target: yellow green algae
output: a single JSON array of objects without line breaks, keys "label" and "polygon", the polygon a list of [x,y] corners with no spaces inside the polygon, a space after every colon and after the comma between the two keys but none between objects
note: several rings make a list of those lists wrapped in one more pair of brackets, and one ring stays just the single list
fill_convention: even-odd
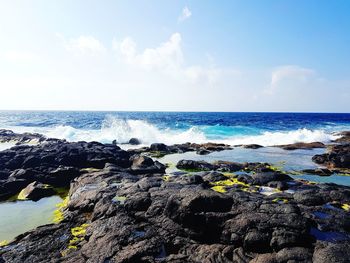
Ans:
[{"label": "yellow green algae", "polygon": [[283,165],[281,161],[280,163],[282,164],[280,166],[276,165],[271,165],[271,164],[264,166],[267,168],[273,171],[278,172],[284,173],[283,169]]},{"label": "yellow green algae", "polygon": [[[62,188],[64,187],[59,188],[50,186],[52,185],[46,184],[42,184],[44,188],[49,189],[47,188],[52,188],[55,192],[58,195],[62,198],[65,198],[63,197],[67,196],[69,190],[67,189],[69,188]],[[23,200],[21,201],[29,200],[24,196],[26,196],[26,192],[24,187],[14,198],[14,200]]]},{"label": "yellow green algae", "polygon": [[126,196],[117,196],[119,195],[115,196],[112,200],[113,202],[118,203],[122,205],[124,204],[126,200]]},{"label": "yellow green algae", "polygon": [[161,177],[163,178],[162,179],[167,182],[168,181],[170,180],[170,175],[165,175]]},{"label": "yellow green algae", "polygon": [[1,242],[0,240],[0,247],[3,247],[8,245],[10,243],[6,240],[2,240]]},{"label": "yellow green algae", "polygon": [[[240,181],[236,178],[229,178],[229,179],[213,182],[209,183],[214,186],[210,188],[216,192],[225,193],[226,191],[226,187],[228,187],[236,185],[240,186],[243,189],[247,188],[247,189],[251,186],[248,184],[244,183]],[[232,175],[233,174],[229,175],[232,176]]]},{"label": "yellow green algae", "polygon": [[70,229],[72,237],[69,241],[68,244],[67,249],[61,251],[61,255],[64,256],[66,255],[73,250],[77,250],[78,248],[78,243],[84,240],[84,236],[86,235],[86,230],[89,225],[90,224],[85,223],[81,225]]},{"label": "yellow green algae", "polygon": [[57,208],[54,212],[53,218],[53,222],[56,223],[56,224],[61,222],[64,218],[63,209],[67,207],[69,201],[69,197],[67,195],[63,200],[63,201],[57,204],[56,207]]},{"label": "yellow green algae", "polygon": [[21,190],[17,197],[17,200],[27,200],[25,192],[26,192],[25,189],[25,188]]},{"label": "yellow green algae", "polygon": [[272,202],[281,203],[279,204],[284,203],[288,203],[288,200],[284,198],[276,198],[272,200]]},{"label": "yellow green algae", "polygon": [[345,203],[341,205],[341,208],[345,210],[346,211],[350,211],[350,205]]}]

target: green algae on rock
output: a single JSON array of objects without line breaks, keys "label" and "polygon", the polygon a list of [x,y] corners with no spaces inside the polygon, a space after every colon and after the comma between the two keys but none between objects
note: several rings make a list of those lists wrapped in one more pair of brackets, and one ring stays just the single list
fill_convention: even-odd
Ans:
[{"label": "green algae on rock", "polygon": [[64,218],[63,209],[67,207],[69,201],[69,197],[67,195],[66,198],[64,198],[62,202],[61,202],[56,205],[57,209],[54,212],[53,218],[53,222],[56,223],[56,224],[61,222]]}]

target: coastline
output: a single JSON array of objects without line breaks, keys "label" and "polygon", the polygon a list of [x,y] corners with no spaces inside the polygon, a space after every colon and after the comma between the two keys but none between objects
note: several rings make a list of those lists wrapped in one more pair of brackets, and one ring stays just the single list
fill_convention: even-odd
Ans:
[{"label": "coastline", "polygon": [[[67,198],[57,212],[59,220],[55,223],[42,226],[21,235],[8,244],[2,243],[0,250],[0,260],[7,262],[33,261],[38,262],[84,262],[88,259],[92,262],[176,262],[205,262],[213,258],[226,262],[283,262],[287,259],[308,262],[322,262],[326,259],[346,260],[349,256],[350,240],[348,223],[350,204],[350,187],[333,184],[321,184],[295,179],[291,172],[265,162],[200,161],[201,157],[242,149],[257,151],[262,147],[255,145],[235,146],[211,143],[166,145],[159,143],[137,149],[122,150],[118,145],[93,142],[69,142],[57,139],[48,139],[38,134],[12,134],[7,131],[5,142],[16,141],[19,145],[0,152],[1,176],[1,199],[5,200],[18,193],[26,199],[40,199],[45,196],[54,195],[53,187],[69,187]],[[323,150],[315,154],[315,161],[323,165],[307,171],[315,176],[331,176],[335,173],[348,173],[349,160],[348,134],[344,133],[340,139],[328,145],[317,143],[285,145],[277,147],[283,151],[311,151],[315,148]],[[179,160],[175,163],[162,163],[162,158],[173,155],[183,156],[188,153],[198,156],[198,160]]]}]

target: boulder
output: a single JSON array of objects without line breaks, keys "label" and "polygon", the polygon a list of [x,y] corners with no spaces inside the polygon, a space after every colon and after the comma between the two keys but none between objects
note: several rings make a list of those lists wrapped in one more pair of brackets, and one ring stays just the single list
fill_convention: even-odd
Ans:
[{"label": "boulder", "polygon": [[281,149],[288,150],[306,149],[308,149],[306,150],[317,148],[324,148],[326,147],[323,143],[319,142],[303,143],[305,142],[297,142],[297,143],[282,145],[278,145],[275,147],[283,148]]},{"label": "boulder", "polygon": [[162,143],[154,143],[150,145],[150,150],[152,151],[167,152],[168,150],[168,146]]},{"label": "boulder", "polygon": [[341,144],[343,145],[338,145],[330,146],[328,152],[328,153],[313,156],[312,160],[316,163],[324,165],[328,167],[329,168],[350,168],[350,144]]},{"label": "boulder", "polygon": [[265,147],[264,146],[257,144],[245,144],[247,145],[242,145],[243,148],[250,149],[257,149]]},{"label": "boulder", "polygon": [[49,185],[40,183],[41,182],[34,181],[33,183],[29,184],[26,188],[22,189],[18,196],[19,201],[20,200],[24,200],[29,199],[35,201],[36,201],[44,197],[50,196],[55,194],[55,193],[54,189],[50,186]]},{"label": "boulder", "polygon": [[131,138],[128,143],[131,145],[137,145],[141,144],[141,141],[139,139],[135,138]]},{"label": "boulder", "polygon": [[253,178],[253,184],[261,185],[265,185],[270,182],[273,181],[281,181],[292,180],[292,178],[288,175],[283,173],[277,172],[263,172],[259,173],[255,173],[250,176]]}]

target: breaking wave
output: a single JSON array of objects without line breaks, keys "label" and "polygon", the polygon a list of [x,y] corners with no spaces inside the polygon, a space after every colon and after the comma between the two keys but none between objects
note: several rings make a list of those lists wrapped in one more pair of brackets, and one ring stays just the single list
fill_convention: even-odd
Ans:
[{"label": "breaking wave", "polygon": [[112,116],[107,116],[103,121],[100,129],[79,129],[65,125],[61,125],[53,127],[24,127],[22,126],[8,127],[16,132],[35,132],[44,134],[48,137],[64,139],[71,141],[98,141],[104,143],[111,143],[114,139],[119,143],[127,143],[132,138],[137,138],[142,142],[142,146],[157,142],[161,142],[169,145],[179,143],[191,142],[198,143],[211,142],[226,143],[231,145],[246,144],[259,144],[265,146],[269,146],[299,142],[312,142],[317,141],[324,142],[328,142],[337,138],[337,136],[327,131],[319,129],[318,130],[300,129],[288,131],[262,132],[257,131],[255,135],[249,135],[242,133],[241,129],[239,134],[236,132],[222,136],[222,127],[218,127],[217,138],[215,138],[215,126],[210,126],[210,134],[206,133],[208,127],[198,126],[193,126],[187,129],[162,129],[143,120],[129,120],[119,119]]}]

